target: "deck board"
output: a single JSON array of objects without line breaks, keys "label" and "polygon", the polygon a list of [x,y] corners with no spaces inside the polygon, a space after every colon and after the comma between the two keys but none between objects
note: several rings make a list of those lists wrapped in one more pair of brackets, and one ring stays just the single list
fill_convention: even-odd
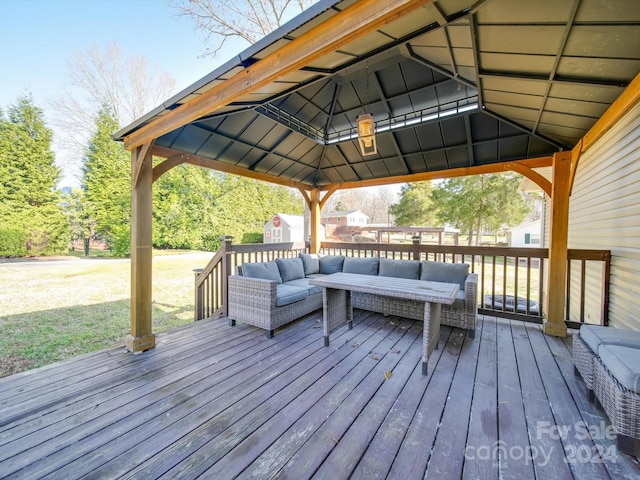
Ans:
[{"label": "deck board", "polygon": [[[231,328],[224,319],[201,321],[158,336],[156,349],[135,356],[121,348],[101,351],[0,380],[0,477],[18,478],[198,478],[325,478],[338,479],[489,478],[632,478],[640,475],[638,459],[617,452],[614,441],[601,430],[610,424],[603,412],[588,402],[583,381],[574,375],[570,340],[543,336],[539,325],[486,317],[481,317],[475,338],[468,338],[463,330],[442,326],[439,345],[430,358],[428,376],[421,375],[421,323],[357,310],[353,330],[341,329],[333,334],[330,348],[323,345],[320,311],[277,331],[274,339],[265,339],[263,331],[243,324]],[[549,457],[517,458],[524,451],[552,453]],[[555,426],[570,430],[560,438],[548,430]],[[599,451],[610,455],[594,458]],[[597,429],[590,436],[587,427]]]}]

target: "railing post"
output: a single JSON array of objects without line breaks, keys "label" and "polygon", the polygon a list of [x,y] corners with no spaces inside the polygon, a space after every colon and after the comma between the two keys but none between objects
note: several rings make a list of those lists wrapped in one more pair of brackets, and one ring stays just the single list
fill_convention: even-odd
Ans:
[{"label": "railing post", "polygon": [[225,318],[228,314],[228,276],[232,273],[231,258],[230,253],[232,250],[232,246],[233,236],[220,236],[221,243],[222,257],[221,288],[222,302],[222,313]]},{"label": "railing post", "polygon": [[202,288],[198,284],[198,277],[200,273],[205,269],[201,268],[196,268],[198,269],[193,269],[195,282],[195,289],[194,310],[194,321],[200,320],[204,318],[204,304],[203,300],[204,298]]},{"label": "railing post", "polygon": [[412,235],[413,255],[413,260],[420,260],[420,247],[422,235],[414,235],[413,237]]},{"label": "railing post", "polygon": [[603,276],[602,301],[601,324],[608,327],[609,321],[609,304],[610,282],[611,256],[611,251],[606,251],[604,256],[603,263]]}]

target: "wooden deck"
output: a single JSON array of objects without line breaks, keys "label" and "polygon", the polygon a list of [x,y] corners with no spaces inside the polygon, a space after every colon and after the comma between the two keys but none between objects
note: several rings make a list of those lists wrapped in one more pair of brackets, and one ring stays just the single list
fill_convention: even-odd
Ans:
[{"label": "wooden deck", "polygon": [[323,347],[320,312],[280,330],[268,341],[260,330],[244,325],[229,327],[225,319],[202,321],[157,337],[157,348],[139,355],[127,354],[122,348],[95,353],[0,380],[0,476],[15,478],[196,478],[250,478],[411,479],[426,478],[608,479],[639,478],[639,460],[617,452],[605,415],[587,401],[583,381],[574,375],[569,339],[543,336],[538,325],[483,316],[474,339],[467,338],[462,330],[442,327],[439,349],[431,355],[428,377],[421,376],[421,323],[356,310],[354,330],[341,329],[333,335],[331,347]]}]

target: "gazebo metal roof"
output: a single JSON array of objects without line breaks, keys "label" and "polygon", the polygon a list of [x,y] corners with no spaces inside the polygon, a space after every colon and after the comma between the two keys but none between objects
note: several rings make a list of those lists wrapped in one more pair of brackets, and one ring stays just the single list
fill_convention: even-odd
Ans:
[{"label": "gazebo metal roof", "polygon": [[[640,71],[640,8],[635,0],[547,0],[525,1],[503,0],[439,0],[425,3],[417,10],[380,26],[365,35],[331,49],[256,89],[247,78],[247,90],[234,96],[232,101],[201,112],[198,118],[178,125],[154,139],[154,146],[169,155],[181,153],[208,160],[208,167],[255,173],[279,183],[326,190],[330,185],[353,186],[416,174],[548,156],[574,147]],[[125,142],[153,123],[235,77],[246,75],[252,65],[263,60],[277,61],[281,49],[358,1],[322,1],[113,136]],[[378,153],[362,157],[356,137],[356,116],[366,111],[374,115]]]}]

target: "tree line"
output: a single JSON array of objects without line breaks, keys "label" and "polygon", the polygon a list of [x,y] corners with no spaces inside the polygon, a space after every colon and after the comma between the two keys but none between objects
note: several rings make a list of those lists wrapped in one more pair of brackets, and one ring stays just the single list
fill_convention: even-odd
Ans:
[{"label": "tree line", "polygon": [[[113,141],[110,136],[120,128],[112,110],[106,104],[96,115],[94,132],[84,149],[81,187],[67,191],[56,189],[62,171],[55,165],[55,155],[51,148],[53,133],[45,124],[42,110],[26,95],[9,107],[6,115],[0,110],[0,256],[33,256],[66,253],[72,239],[84,239],[87,246],[91,239],[103,239],[116,256],[126,256],[130,250],[131,191],[130,176],[130,155],[121,144]],[[239,242],[261,242],[263,226],[275,213],[284,211],[294,214],[303,214],[302,198],[298,193],[289,189],[182,164],[167,172],[153,184],[153,245],[158,248],[217,250],[221,235],[232,235]]]},{"label": "tree line", "polygon": [[[0,109],[0,256],[50,255],[66,252],[72,239],[83,239],[86,248],[93,238],[105,241],[115,256],[127,256],[130,250],[131,192],[130,175],[130,154],[119,144],[110,137],[120,126],[112,109],[106,104],[97,113],[92,135],[84,148],[81,187],[64,192],[56,189],[61,174],[51,147],[53,133],[45,124],[42,110],[26,95],[9,107],[6,116]],[[158,248],[187,249],[214,251],[219,247],[219,236],[231,235],[240,243],[262,242],[263,225],[276,213],[302,214],[304,203],[299,193],[286,188],[182,164],[164,174],[153,185],[153,245]],[[517,193],[522,176],[515,174],[492,174],[453,178],[438,183],[418,182],[403,185],[398,203],[392,203],[393,197],[389,191],[380,188],[368,191],[349,191],[334,195],[326,209],[360,209],[368,214],[372,223],[392,223],[401,226],[420,225],[425,226],[450,225],[467,234],[470,245],[475,234],[476,244],[481,243],[483,231],[496,232],[502,228],[520,223],[534,207],[534,202]]]}]

